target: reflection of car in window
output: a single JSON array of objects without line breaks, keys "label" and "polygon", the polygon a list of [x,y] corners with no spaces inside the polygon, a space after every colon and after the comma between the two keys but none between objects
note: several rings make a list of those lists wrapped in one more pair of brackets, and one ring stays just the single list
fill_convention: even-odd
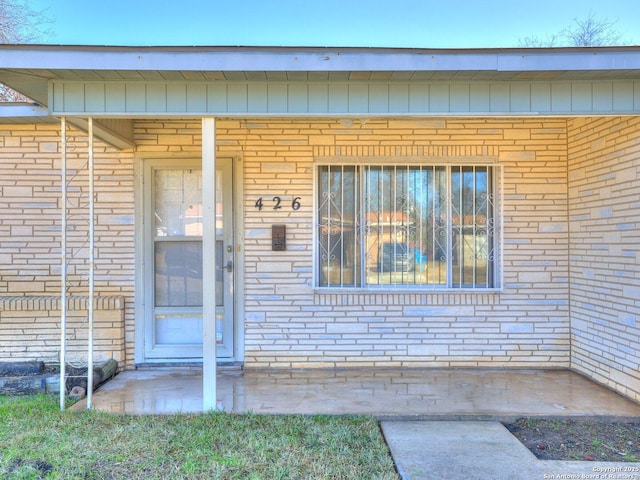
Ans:
[{"label": "reflection of car in window", "polygon": [[383,272],[407,272],[415,270],[415,252],[405,243],[383,243],[380,248],[378,259],[378,271]]}]

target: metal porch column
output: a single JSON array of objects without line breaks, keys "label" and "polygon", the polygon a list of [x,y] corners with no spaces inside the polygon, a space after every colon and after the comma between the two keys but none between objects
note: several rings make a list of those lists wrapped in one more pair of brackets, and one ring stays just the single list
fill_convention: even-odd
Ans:
[{"label": "metal porch column", "polygon": [[61,313],[60,326],[60,392],[59,399],[61,412],[65,410],[65,404],[66,384],[65,380],[66,374],[66,340],[67,296],[67,259],[66,255],[67,245],[66,230],[67,232],[67,211],[66,207],[67,201],[67,167],[66,118],[62,116],[61,121],[61,207],[61,288],[60,309]]},{"label": "metal porch column", "polygon": [[[61,169],[61,282],[60,305],[61,314],[60,327],[60,394],[59,399],[61,412],[65,410],[66,388],[66,334],[68,307],[67,270],[69,259],[67,249],[68,211],[67,213],[68,193],[67,154],[67,124],[66,117],[61,117],[61,157],[62,162]],[[89,211],[88,228],[89,232],[88,275],[87,324],[88,331],[87,362],[87,409],[91,408],[93,385],[94,317],[94,275],[95,253],[94,243],[95,233],[95,223],[94,206],[95,200],[94,177],[94,151],[93,118],[88,117],[88,169],[89,191],[88,207]]]},{"label": "metal porch column", "polygon": [[216,334],[216,267],[216,169],[215,146],[215,119],[208,117],[202,119],[202,151],[203,239],[203,377],[203,412],[217,409],[216,377],[217,373]]},{"label": "metal porch column", "polygon": [[86,401],[87,409],[91,409],[92,405],[93,379],[94,321],[94,281],[95,247],[95,223],[94,206],[95,202],[94,175],[94,148],[93,125],[93,117],[88,117],[88,158],[89,192],[89,250],[88,254],[89,258],[88,273],[89,277],[87,313],[88,315],[88,345],[87,384]]}]

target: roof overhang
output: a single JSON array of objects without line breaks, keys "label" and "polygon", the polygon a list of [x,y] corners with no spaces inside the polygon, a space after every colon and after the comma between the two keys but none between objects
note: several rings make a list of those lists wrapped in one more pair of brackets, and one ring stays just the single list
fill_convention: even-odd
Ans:
[{"label": "roof overhang", "polygon": [[121,47],[26,45],[0,45],[0,81],[44,105],[48,105],[48,85],[50,81],[259,81],[307,82],[312,81],[401,81],[405,82],[506,81],[554,81],[614,79],[640,79],[640,47],[595,47],[583,48],[430,50],[426,49],[251,47]]}]

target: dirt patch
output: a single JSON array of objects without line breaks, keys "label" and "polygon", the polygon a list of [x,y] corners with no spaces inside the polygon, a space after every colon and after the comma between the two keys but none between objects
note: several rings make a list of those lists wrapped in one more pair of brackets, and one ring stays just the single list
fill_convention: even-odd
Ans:
[{"label": "dirt patch", "polygon": [[16,478],[44,478],[53,470],[53,466],[49,463],[41,460],[35,460],[15,459],[10,464],[7,471],[8,474],[17,474]]},{"label": "dirt patch", "polygon": [[505,424],[506,428],[517,438],[538,458],[544,460],[574,460],[624,462],[640,462],[640,423],[632,423],[598,420],[586,420],[522,418],[511,424]]}]

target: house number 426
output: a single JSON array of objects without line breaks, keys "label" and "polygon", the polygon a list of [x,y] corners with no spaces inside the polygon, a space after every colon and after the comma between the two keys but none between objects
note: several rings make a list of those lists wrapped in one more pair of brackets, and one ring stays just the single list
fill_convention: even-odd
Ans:
[{"label": "house number 426", "polygon": [[[268,208],[269,206],[274,210],[278,210],[283,208],[282,202],[282,198],[278,196],[274,196],[271,200],[271,205],[265,205],[265,202],[263,201],[263,197],[259,197],[256,201],[254,206],[260,211],[264,208]],[[299,210],[301,206],[300,201],[301,197],[297,196],[291,201],[290,208],[295,211]]]}]

